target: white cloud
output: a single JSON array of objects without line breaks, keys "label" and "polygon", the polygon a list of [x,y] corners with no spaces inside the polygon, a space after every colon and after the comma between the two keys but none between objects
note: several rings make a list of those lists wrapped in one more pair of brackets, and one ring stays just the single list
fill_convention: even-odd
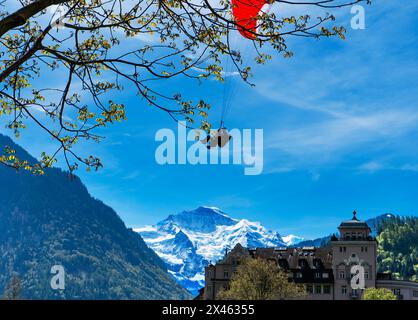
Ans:
[{"label": "white cloud", "polygon": [[418,118],[418,111],[404,111],[400,110],[369,114],[362,116],[352,116],[348,115],[320,121],[319,122],[293,128],[283,129],[276,130],[268,139],[265,147],[268,149],[277,149],[296,156],[300,155],[304,156],[322,154],[326,152],[328,154],[349,150],[367,143],[375,142],[384,144],[387,139],[398,137],[415,129]]},{"label": "white cloud", "polygon": [[383,169],[386,167],[383,164],[376,161],[371,161],[366,163],[365,163],[361,165],[359,169],[363,171],[367,171],[372,173]]}]

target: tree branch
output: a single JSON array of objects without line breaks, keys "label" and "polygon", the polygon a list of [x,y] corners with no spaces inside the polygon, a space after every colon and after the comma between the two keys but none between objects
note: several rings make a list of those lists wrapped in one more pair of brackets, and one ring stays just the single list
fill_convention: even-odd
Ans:
[{"label": "tree branch", "polygon": [[7,32],[14,28],[24,25],[28,19],[32,17],[43,10],[53,5],[63,4],[62,3],[68,2],[71,0],[37,0],[25,6],[13,13],[6,17],[0,21],[0,37],[4,35]]}]

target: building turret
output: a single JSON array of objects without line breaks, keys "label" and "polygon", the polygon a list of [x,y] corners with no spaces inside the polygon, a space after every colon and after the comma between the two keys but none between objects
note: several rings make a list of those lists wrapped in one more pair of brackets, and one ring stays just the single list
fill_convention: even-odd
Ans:
[{"label": "building turret", "polygon": [[350,299],[359,299],[362,295],[362,289],[354,289],[351,285],[352,273],[351,275],[353,265],[361,265],[364,269],[364,277],[365,287],[375,287],[376,281],[376,255],[377,243],[371,236],[371,230],[367,223],[358,219],[356,210],[351,220],[343,221],[338,228],[339,232],[339,237],[332,237],[331,241],[333,256],[333,268],[335,283],[334,287],[335,299],[341,300]]}]

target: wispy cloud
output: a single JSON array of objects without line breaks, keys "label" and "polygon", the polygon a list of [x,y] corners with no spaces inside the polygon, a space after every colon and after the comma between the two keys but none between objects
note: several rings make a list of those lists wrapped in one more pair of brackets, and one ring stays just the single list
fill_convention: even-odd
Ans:
[{"label": "wispy cloud", "polygon": [[386,144],[390,139],[397,138],[405,134],[416,130],[416,124],[418,120],[418,110],[414,111],[400,111],[388,111],[380,113],[373,113],[362,116],[352,116],[348,115],[321,121],[303,126],[292,128],[275,130],[270,136],[265,147],[268,149],[275,149],[296,156],[302,156],[307,157],[317,155],[323,158],[325,155],[332,156],[342,155],[366,144],[371,143]]},{"label": "wispy cloud", "polygon": [[418,164],[403,164],[405,165],[401,166],[401,170],[408,171],[418,172]]},{"label": "wispy cloud", "polygon": [[360,166],[359,168],[361,171],[365,171],[373,173],[374,172],[384,169],[385,167],[382,163],[375,161],[372,161],[365,163]]}]

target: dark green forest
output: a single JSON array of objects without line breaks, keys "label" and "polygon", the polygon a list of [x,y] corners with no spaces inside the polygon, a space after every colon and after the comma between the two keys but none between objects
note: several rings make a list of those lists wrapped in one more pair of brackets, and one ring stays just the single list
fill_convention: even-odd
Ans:
[{"label": "dark green forest", "polygon": [[[149,248],[138,234],[127,227],[113,209],[91,196],[86,188],[78,177],[70,177],[68,173],[55,168],[50,168],[41,176],[22,171],[17,171],[0,165],[0,245],[0,297],[14,299],[18,297],[26,299],[190,299],[190,294],[176,282],[168,272],[164,262]],[[65,290],[53,290],[50,284],[51,276],[51,268],[54,264],[65,267]],[[26,159],[35,160],[7,137],[0,135],[0,148],[4,145],[11,146]]]},{"label": "dark green forest", "polygon": [[418,217],[401,217],[397,216],[387,220],[383,220],[378,227],[378,233],[377,237],[378,245],[378,254],[377,258],[378,266],[378,272],[391,273],[394,278],[399,279],[406,279],[418,281]]}]

